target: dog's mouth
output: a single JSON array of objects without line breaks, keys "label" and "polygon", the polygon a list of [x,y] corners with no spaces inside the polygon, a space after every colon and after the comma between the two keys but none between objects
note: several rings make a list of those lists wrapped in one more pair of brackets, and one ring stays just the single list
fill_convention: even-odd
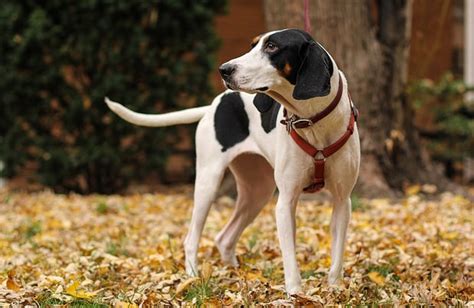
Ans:
[{"label": "dog's mouth", "polygon": [[229,82],[225,81],[224,82],[225,85],[228,89],[233,90],[238,90],[238,88],[236,87],[237,86]]},{"label": "dog's mouth", "polygon": [[247,89],[240,87],[234,83],[224,80],[224,85],[229,89],[235,91],[242,91],[250,93],[263,92],[265,92],[269,90],[269,87],[266,86],[252,89]]}]

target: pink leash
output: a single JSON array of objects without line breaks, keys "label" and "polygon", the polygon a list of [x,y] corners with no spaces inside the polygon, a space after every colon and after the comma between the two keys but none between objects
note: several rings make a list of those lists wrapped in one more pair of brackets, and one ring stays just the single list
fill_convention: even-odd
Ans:
[{"label": "pink leash", "polygon": [[304,29],[306,32],[311,33],[311,24],[310,19],[309,4],[309,0],[304,0]]}]

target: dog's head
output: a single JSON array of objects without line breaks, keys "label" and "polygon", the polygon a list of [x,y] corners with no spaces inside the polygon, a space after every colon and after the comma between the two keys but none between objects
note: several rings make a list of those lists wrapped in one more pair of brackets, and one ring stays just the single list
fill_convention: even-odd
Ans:
[{"label": "dog's head", "polygon": [[294,28],[266,33],[253,39],[251,51],[238,58],[229,61],[220,66],[219,70],[226,86],[230,89],[252,93],[265,92],[271,90],[286,82],[293,86],[292,97],[297,100],[304,100],[328,95],[331,89],[330,84],[330,79],[333,73],[333,66],[331,58],[320,44],[314,41],[308,33]]}]

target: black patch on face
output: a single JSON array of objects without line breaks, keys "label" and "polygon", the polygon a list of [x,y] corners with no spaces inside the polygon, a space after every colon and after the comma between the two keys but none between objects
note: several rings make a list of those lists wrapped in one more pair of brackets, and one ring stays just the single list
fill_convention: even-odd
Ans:
[{"label": "black patch on face", "polygon": [[217,140],[222,146],[221,152],[223,152],[246,139],[249,135],[249,118],[244,108],[244,104],[238,92],[231,92],[233,93],[228,93],[222,96],[221,101],[217,107],[214,117],[214,126]]},{"label": "black patch on face", "polygon": [[270,133],[276,126],[277,117],[280,108],[280,104],[275,101],[274,99],[267,95],[260,93],[258,93],[254,98],[253,102],[256,107],[260,113],[261,119],[261,123],[262,127],[266,133]]},{"label": "black patch on face", "polygon": [[[330,79],[334,70],[331,59],[324,49],[312,39],[310,35],[303,31],[295,29],[289,29],[270,35],[266,40],[263,46],[269,41],[278,46],[278,50],[269,54],[269,59],[272,64],[291,84],[295,85],[293,96],[296,99],[306,99],[319,96],[326,96],[330,91]],[[291,69],[288,73],[288,65]]]}]

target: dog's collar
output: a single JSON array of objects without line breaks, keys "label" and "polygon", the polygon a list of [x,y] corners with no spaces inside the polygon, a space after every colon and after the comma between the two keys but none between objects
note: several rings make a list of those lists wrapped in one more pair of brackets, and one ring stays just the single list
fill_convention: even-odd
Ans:
[{"label": "dog's collar", "polygon": [[280,121],[281,124],[286,125],[288,132],[297,128],[300,129],[309,127],[316,123],[325,117],[331,112],[332,112],[341,100],[343,90],[342,77],[339,72],[338,77],[339,77],[338,90],[336,95],[330,104],[323,110],[310,118],[301,118],[295,115],[288,117],[288,113],[286,109],[283,110],[284,115],[284,119]]}]

